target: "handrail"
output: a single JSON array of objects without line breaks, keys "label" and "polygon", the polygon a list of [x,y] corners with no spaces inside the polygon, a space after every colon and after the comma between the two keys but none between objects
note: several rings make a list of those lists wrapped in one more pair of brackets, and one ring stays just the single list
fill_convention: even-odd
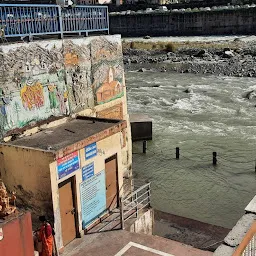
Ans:
[{"label": "handrail", "polygon": [[73,33],[85,34],[87,36],[89,32],[101,31],[105,31],[109,32],[109,23],[108,6],[85,6],[87,5],[76,6],[70,9],[62,8],[58,5],[46,5],[24,4],[0,4],[0,31],[2,40],[11,37],[25,37],[27,36],[31,38],[36,35],[48,35],[55,34],[63,38],[64,34]]},{"label": "handrail", "polygon": [[232,256],[256,256],[256,221],[254,221],[254,222],[246,234],[242,241],[239,245],[235,251]]},{"label": "handrail", "polygon": [[137,190],[133,191],[130,195],[126,196],[123,200],[127,200],[134,196],[136,193],[148,187],[149,186],[150,188],[150,183],[148,183],[144,185],[139,187]]},{"label": "handrail", "polygon": [[150,183],[148,183],[140,187],[124,198],[121,198],[120,201],[121,224],[123,229],[124,229],[124,223],[134,215],[135,215],[137,219],[139,216],[140,211],[146,207],[150,207],[150,198],[151,194],[150,192],[151,190]]}]

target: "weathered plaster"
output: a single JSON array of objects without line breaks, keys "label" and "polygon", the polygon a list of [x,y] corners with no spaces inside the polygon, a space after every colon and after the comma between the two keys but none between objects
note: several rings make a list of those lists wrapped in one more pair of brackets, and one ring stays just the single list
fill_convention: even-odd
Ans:
[{"label": "weathered plaster", "polygon": [[91,109],[96,105],[104,104],[118,98],[122,98],[125,92],[124,85],[122,52],[120,36],[99,36],[87,38],[56,40],[7,45],[1,45],[0,51],[0,139],[9,131],[29,125],[34,124],[38,121],[42,120],[46,120],[51,116],[60,116],[69,115],[87,109]]}]

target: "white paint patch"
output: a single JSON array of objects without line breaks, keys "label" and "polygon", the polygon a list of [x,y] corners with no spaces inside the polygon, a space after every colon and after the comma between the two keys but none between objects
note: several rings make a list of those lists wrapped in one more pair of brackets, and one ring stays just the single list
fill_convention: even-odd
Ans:
[{"label": "white paint patch", "polygon": [[114,255],[117,256],[121,256],[132,247],[134,247],[150,252],[154,253],[158,255],[165,256],[175,256],[171,254],[170,254],[154,249],[151,248],[143,245],[132,242],[129,242],[126,246],[121,249],[117,254]]},{"label": "white paint patch", "polygon": [[3,230],[4,229],[0,228],[0,241],[3,240],[4,237]]}]

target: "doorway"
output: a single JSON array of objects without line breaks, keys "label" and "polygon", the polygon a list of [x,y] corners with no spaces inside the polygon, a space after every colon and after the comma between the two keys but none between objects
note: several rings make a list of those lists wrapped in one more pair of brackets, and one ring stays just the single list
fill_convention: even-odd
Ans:
[{"label": "doorway", "polygon": [[62,237],[64,246],[66,245],[76,238],[76,206],[75,201],[76,203],[75,182],[75,177],[71,177],[71,178],[59,184],[59,201],[61,220]]},{"label": "doorway", "polygon": [[108,210],[111,211],[119,206],[119,195],[118,176],[117,156],[117,154],[116,154],[111,157],[105,160],[105,164],[106,182],[106,205]]}]

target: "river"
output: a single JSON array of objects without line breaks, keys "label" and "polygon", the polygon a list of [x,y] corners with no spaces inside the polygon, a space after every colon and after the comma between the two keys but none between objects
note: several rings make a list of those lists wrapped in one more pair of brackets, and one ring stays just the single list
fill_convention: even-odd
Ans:
[{"label": "river", "polygon": [[[126,81],[128,100],[128,109],[130,113],[144,113],[153,119],[153,140],[149,142],[147,154],[142,154],[142,142],[138,142],[133,145],[133,172],[137,180],[150,180],[152,184],[152,204],[154,208],[162,211],[224,227],[231,228],[244,213],[244,208],[256,194],[256,175],[255,171],[256,145],[256,100],[243,99],[243,95],[248,91],[256,89],[256,82],[255,78],[220,77],[173,73],[126,71]],[[212,164],[212,151],[218,152],[218,163],[215,168]],[[180,147],[180,160],[175,159],[175,147]],[[190,93],[185,93],[185,89],[189,89]]]}]

